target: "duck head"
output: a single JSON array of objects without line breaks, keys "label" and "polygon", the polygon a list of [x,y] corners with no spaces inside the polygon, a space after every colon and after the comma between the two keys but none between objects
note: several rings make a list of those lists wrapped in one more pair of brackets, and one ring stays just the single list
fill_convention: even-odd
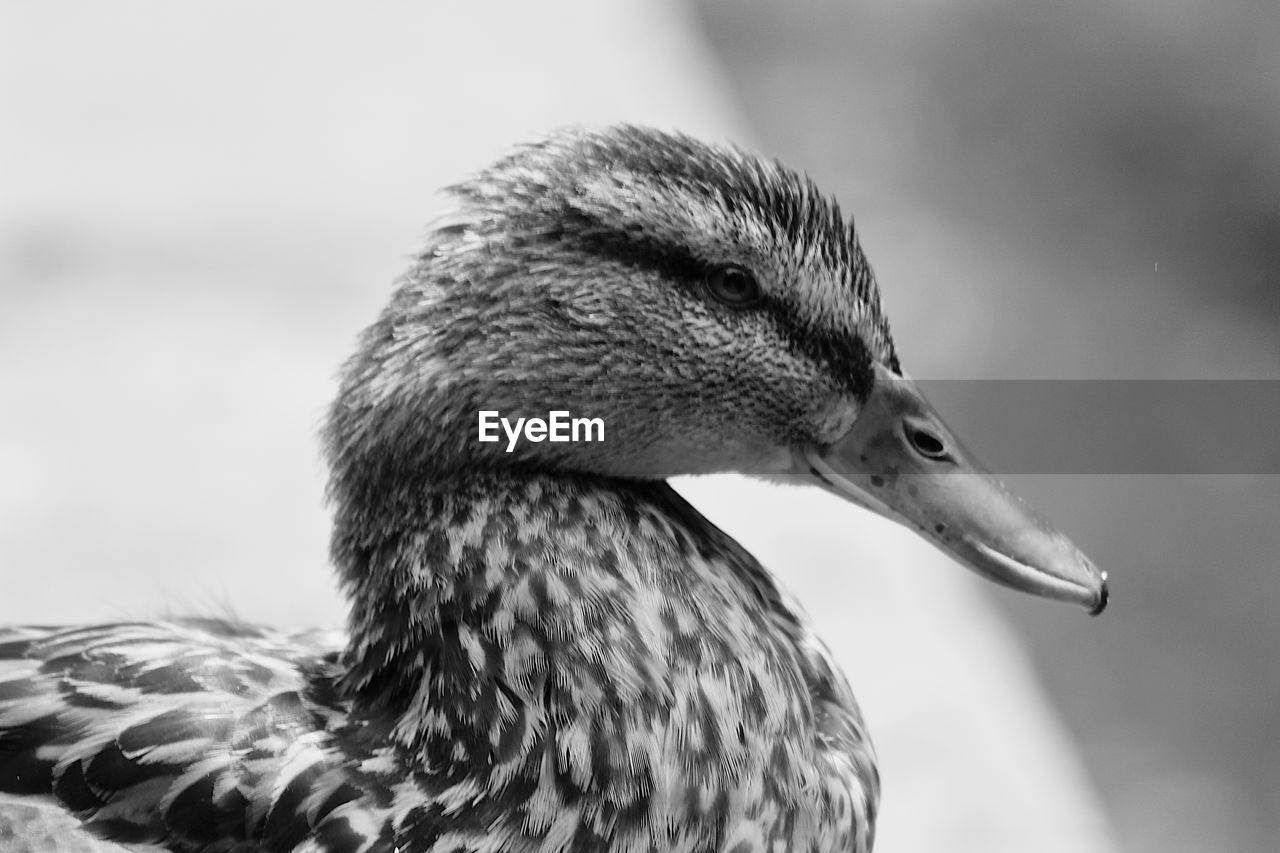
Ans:
[{"label": "duck head", "polygon": [[[771,160],[653,130],[621,126],[601,131],[564,131],[520,150],[450,191],[457,209],[436,225],[428,244],[347,367],[327,431],[333,491],[340,507],[371,509],[381,497],[485,469],[552,471],[633,479],[728,471],[810,483],[913,528],[966,566],[999,583],[1100,611],[1107,601],[1105,577],[1051,524],[1009,493],[966,452],[900,368],[878,289],[851,222],[806,178]],[[482,441],[481,411],[512,424],[558,411],[603,423],[603,441],[554,441],[496,431],[499,440]]]}]

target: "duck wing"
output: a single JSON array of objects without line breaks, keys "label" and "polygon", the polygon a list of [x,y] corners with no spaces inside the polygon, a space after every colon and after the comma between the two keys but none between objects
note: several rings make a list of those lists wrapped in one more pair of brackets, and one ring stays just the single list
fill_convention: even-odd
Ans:
[{"label": "duck wing", "polygon": [[[375,759],[377,736],[367,721],[353,726],[334,688],[342,639],[334,633],[283,634],[212,619],[184,622],[115,624],[73,629],[17,628],[0,630],[0,810],[19,799],[58,804],[80,820],[84,834],[129,845],[158,845],[178,851],[292,850],[305,840],[316,850],[377,850],[386,827],[369,812],[369,803],[391,799],[379,775],[360,768]],[[23,817],[12,807],[0,827],[20,845],[26,824],[26,849],[38,850],[50,831],[46,817]],[[49,842],[43,849],[69,849],[85,843],[83,835]]]}]

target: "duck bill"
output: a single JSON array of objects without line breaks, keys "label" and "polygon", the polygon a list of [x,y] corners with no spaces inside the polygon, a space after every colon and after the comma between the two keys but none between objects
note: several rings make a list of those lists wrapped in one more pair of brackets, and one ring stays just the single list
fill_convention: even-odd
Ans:
[{"label": "duck bill", "polygon": [[827,489],[856,504],[911,527],[956,560],[994,582],[1035,595],[1082,605],[1096,616],[1108,602],[1107,577],[1043,516],[1012,494],[962,447],[913,383],[876,364],[874,388],[849,432],[830,446],[806,449],[802,455],[809,474]]}]

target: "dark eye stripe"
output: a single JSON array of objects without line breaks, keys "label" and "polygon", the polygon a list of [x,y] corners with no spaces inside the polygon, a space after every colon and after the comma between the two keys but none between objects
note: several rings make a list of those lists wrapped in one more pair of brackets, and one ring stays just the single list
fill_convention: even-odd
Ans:
[{"label": "dark eye stripe", "polygon": [[[562,213],[557,228],[530,229],[530,233],[538,233],[548,240],[570,245],[577,250],[594,255],[602,261],[650,271],[677,282],[698,298],[706,298],[702,292],[703,282],[714,266],[701,260],[685,247],[660,242],[644,234],[621,231],[603,225],[578,211]],[[805,323],[793,303],[765,291],[751,313],[765,313],[773,319],[781,336],[792,351],[825,366],[831,375],[842,387],[863,401],[869,395],[873,380],[870,351],[862,340],[833,332]],[[745,313],[737,313],[725,318],[730,323],[735,316],[745,323]]]},{"label": "dark eye stripe", "polygon": [[601,224],[592,218],[578,211],[566,211],[558,217],[560,224],[556,229],[540,231],[549,239],[566,244],[580,251],[625,266],[648,270],[691,287],[697,286],[709,267],[684,247],[661,242],[639,232],[625,232]]},{"label": "dark eye stripe", "polygon": [[776,318],[790,347],[815,362],[825,365],[837,383],[863,401],[869,396],[874,380],[871,355],[867,346],[860,338],[836,333],[812,326],[799,319],[793,306],[766,299],[766,303]]}]

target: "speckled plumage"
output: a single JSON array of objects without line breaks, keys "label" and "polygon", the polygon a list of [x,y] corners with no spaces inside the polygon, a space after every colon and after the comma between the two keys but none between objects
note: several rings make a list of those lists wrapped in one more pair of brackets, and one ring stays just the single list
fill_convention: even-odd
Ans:
[{"label": "speckled plumage", "polygon": [[126,842],[166,842],[175,850],[291,850],[309,838],[308,850],[685,850],[759,849],[762,838],[793,837],[806,850],[848,850],[874,814],[877,786],[870,747],[846,684],[758,564],[662,484],[624,485],[533,477],[502,485],[481,480],[462,493],[423,496],[426,524],[388,547],[371,550],[363,569],[410,595],[368,597],[373,613],[357,607],[352,620],[369,625],[342,665],[332,635],[291,636],[217,623],[115,625],[73,631],[27,630],[0,637],[0,654],[23,663],[5,670],[0,692],[6,790],[49,790],[94,832]]},{"label": "speckled plumage", "polygon": [[[871,850],[879,788],[873,753],[851,691],[821,644],[760,564],[661,482],[670,475],[730,470],[766,476],[792,471],[794,447],[829,444],[848,430],[873,385],[872,365],[899,372],[876,284],[851,227],[810,182],[776,163],[678,136],[626,127],[597,132],[565,131],[518,152],[451,191],[457,209],[443,220],[347,366],[325,431],[335,518],[332,556],[352,609],[346,638],[281,634],[223,623],[121,624],[82,629],[16,629],[0,636],[0,792],[57,800],[95,836],[183,851],[678,851],[682,853]],[[513,453],[476,441],[476,411],[484,407],[515,416],[565,409],[604,418],[607,440],[593,444],[525,443]],[[760,306],[746,312],[715,302],[703,282],[724,263],[749,267],[762,289]]]}]

